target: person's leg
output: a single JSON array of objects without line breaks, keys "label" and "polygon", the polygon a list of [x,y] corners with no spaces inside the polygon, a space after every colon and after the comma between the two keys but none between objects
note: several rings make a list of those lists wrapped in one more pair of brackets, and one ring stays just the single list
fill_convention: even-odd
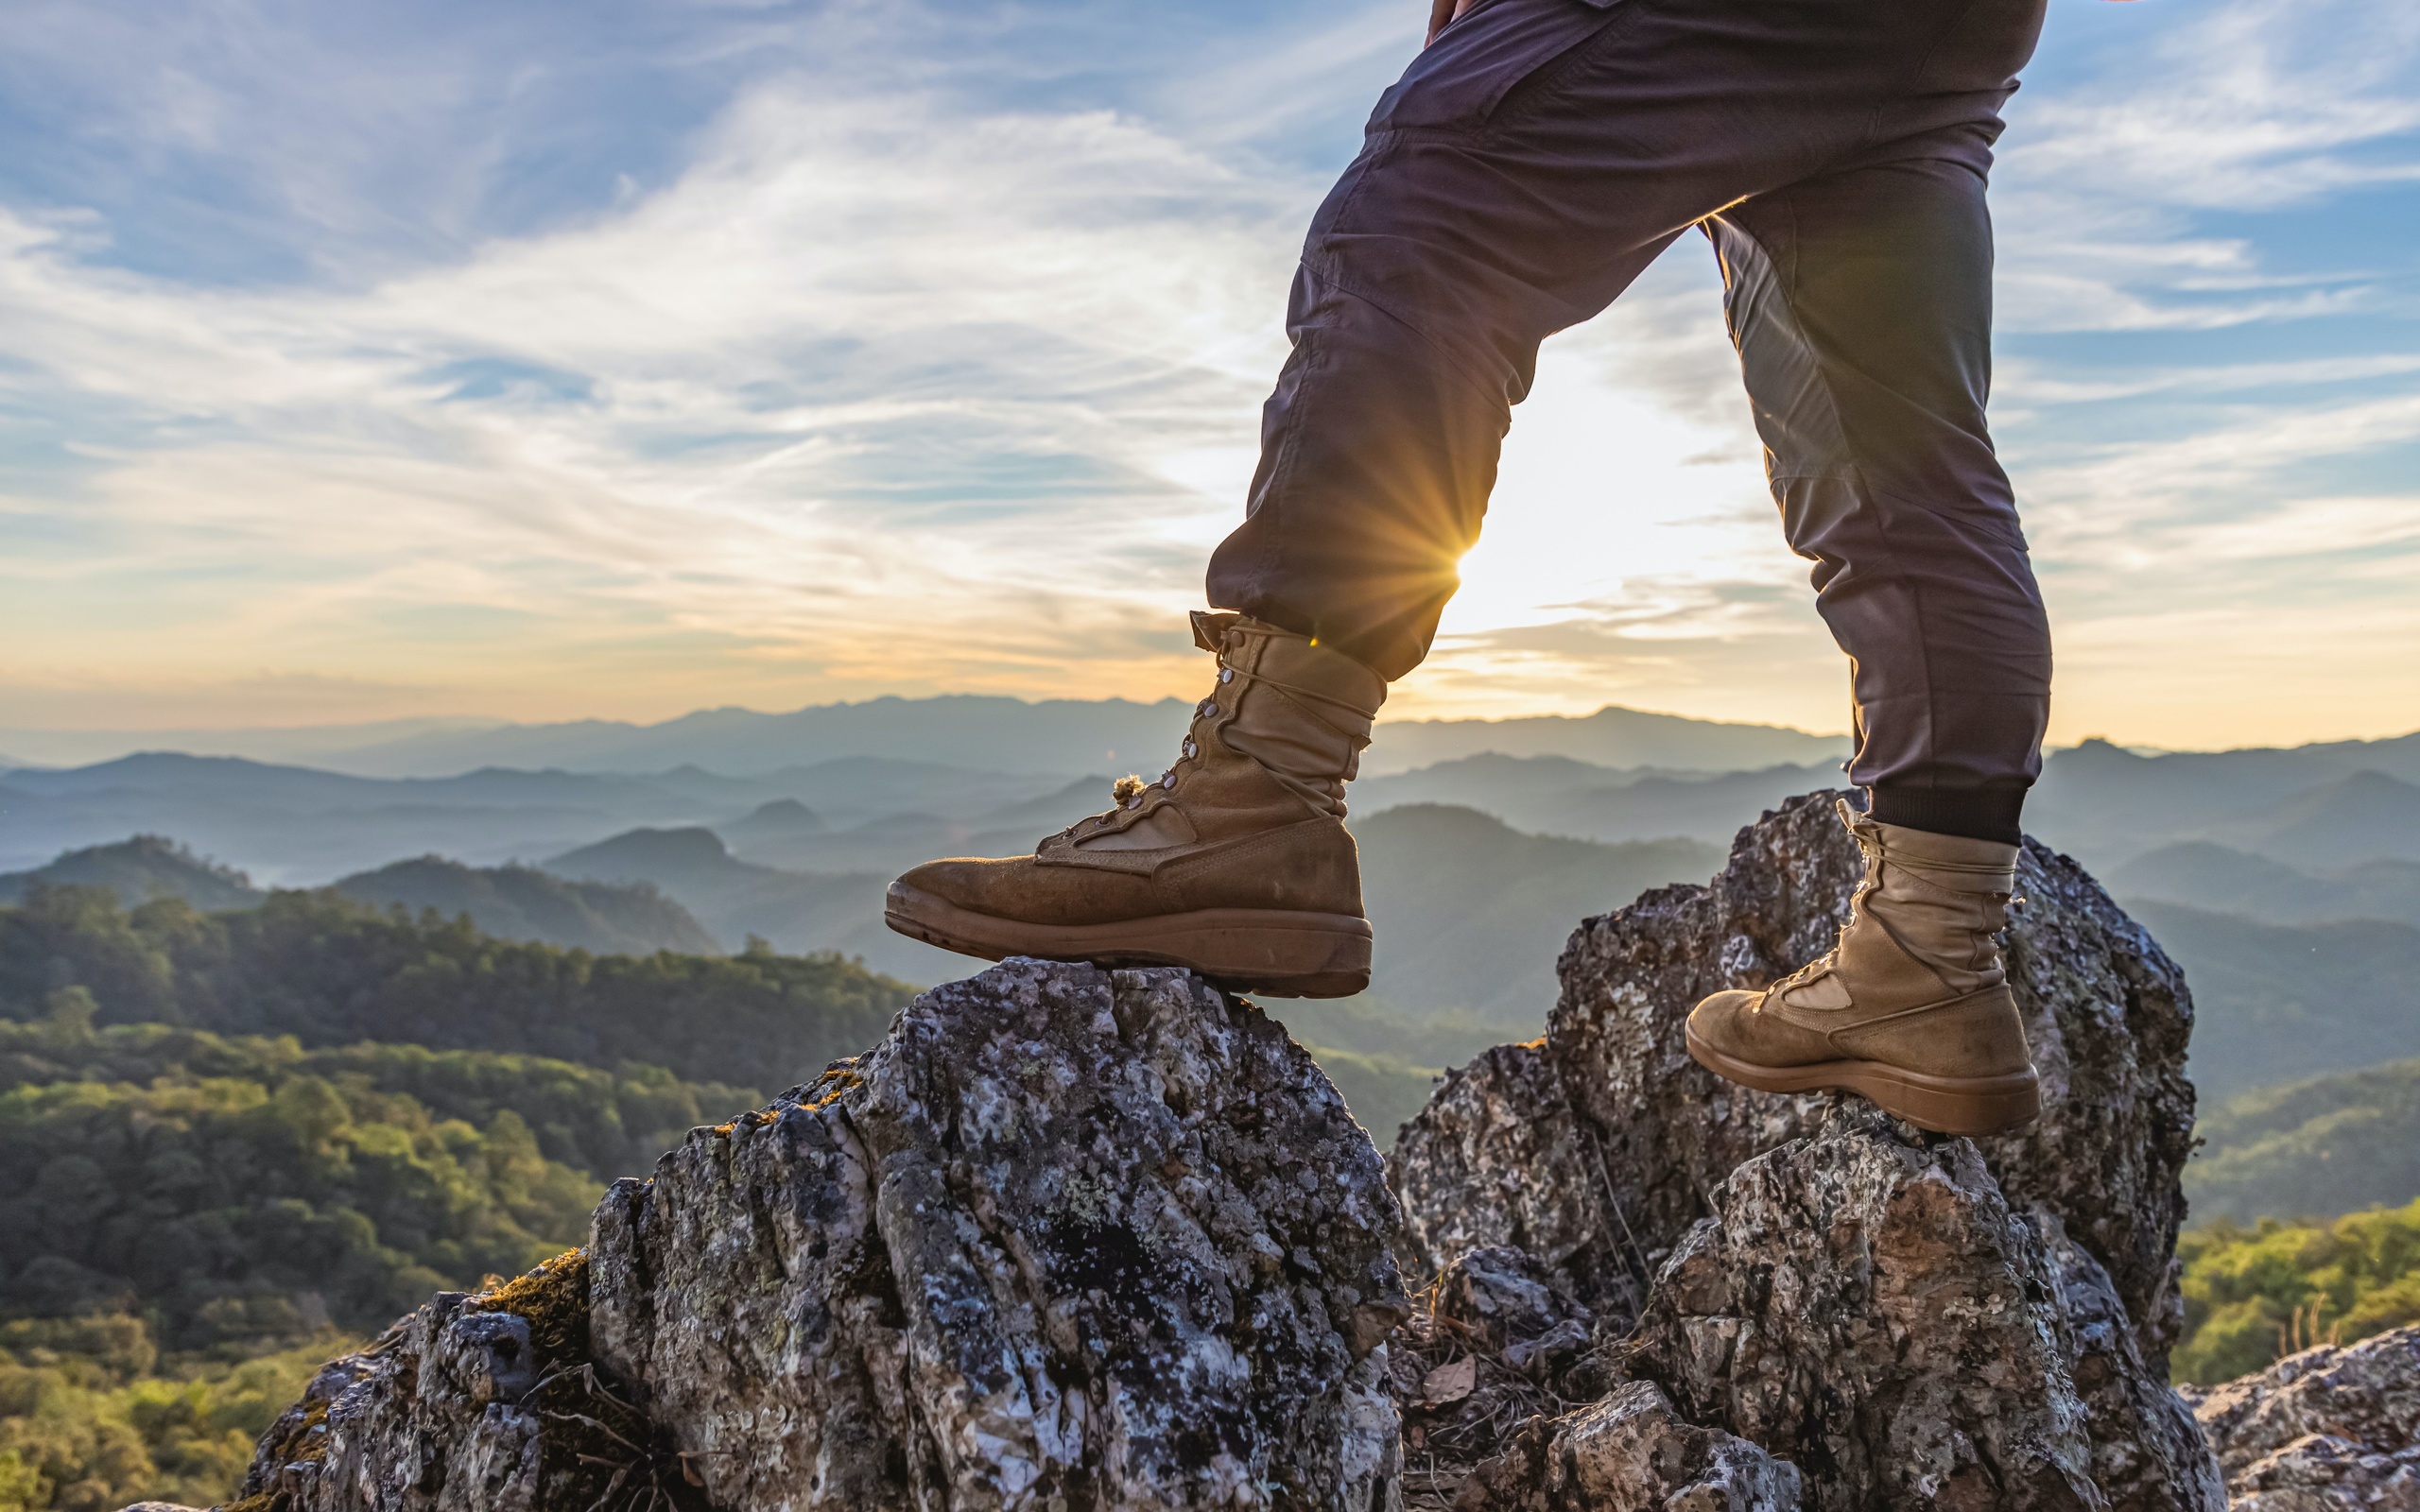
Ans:
[{"label": "person's leg", "polygon": [[1363,150],[1316,215],[1288,313],[1294,348],[1265,411],[1262,452],[1244,524],[1217,549],[1208,572],[1209,601],[1321,639],[1394,680],[1422,661],[1483,515],[1512,406],[1527,394],[1540,340],[1603,309],[1679,232],[1725,206],[1853,161],[1912,108],[1933,125],[1990,123],[2026,48],[2024,16],[2038,0],[1626,0],[1603,9],[1584,0],[1490,0],[1448,27],[1379,104]]},{"label": "person's leg", "polygon": [[1945,152],[1909,143],[1905,155],[1792,185],[1724,211],[1706,224],[1722,263],[1726,307],[1789,544],[1814,562],[1819,609],[1852,664],[1858,739],[1851,779],[1871,791],[1870,815],[1887,824],[2014,845],[2023,796],[2038,773],[2049,689],[2049,633],[2012,495],[1984,425],[1990,362],[1992,238],[1976,146],[1953,137]]},{"label": "person's leg", "polygon": [[1726,205],[1855,160],[1911,90],[1949,118],[1991,118],[2013,63],[1979,89],[1944,86],[1928,60],[1958,43],[1969,21],[2039,0],[1486,0],[1442,34],[1380,102],[1364,149],[1314,220],[1288,318],[1295,347],[1269,407],[1247,523],[1216,552],[1209,573],[1210,602],[1244,614],[1197,618],[1197,639],[1221,662],[1178,759],[1157,783],[1119,784],[1119,808],[1072,826],[1024,858],[932,862],[899,879],[887,909],[892,928],[967,954],[1189,965],[1217,980],[1279,994],[1334,995],[1366,984],[1371,935],[1360,905],[1357,852],[1341,825],[1342,789],[1389,681],[1422,660],[1484,509],[1510,409],[1526,392],[1542,338],[1603,308],[1676,234]]},{"label": "person's leg", "polygon": [[1858,743],[1851,776],[1871,793],[1867,813],[1841,812],[1867,862],[1837,948],[1765,990],[1715,993],[1691,1013],[1690,1052],[1720,1075],[1771,1091],[1849,1088],[1932,1129],[1982,1134],[2026,1121],[2039,1108],[2038,1085],[1996,943],[2018,859],[2018,809],[2037,769],[2050,679],[2048,631],[2007,479],[1996,461],[1983,417],[1989,379],[1991,232],[1983,194],[1990,135],[1966,127],[1910,134],[1845,167],[1730,207],[1706,224],[1722,264],[1726,307],[1789,543],[1817,564],[1818,605],[1852,663]]}]

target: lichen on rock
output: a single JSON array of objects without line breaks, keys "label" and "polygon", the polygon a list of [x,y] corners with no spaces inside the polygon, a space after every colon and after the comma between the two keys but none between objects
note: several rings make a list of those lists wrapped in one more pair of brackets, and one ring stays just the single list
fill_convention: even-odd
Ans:
[{"label": "lichen on rock", "polygon": [[[1376,1152],[1312,1058],[1258,1010],[1184,973],[1014,961],[918,997],[879,1046],[755,1111],[689,1134],[646,1181],[619,1181],[597,1210],[586,1250],[488,1295],[440,1297],[363,1353],[333,1364],[264,1440],[246,1488],[260,1512],[573,1512],[695,1506],[739,1512],[1257,1508],[1384,1512],[1399,1504],[1398,1415],[1385,1387],[1388,1334],[1409,1310],[1390,1246],[1400,1221]],[[558,1452],[592,1427],[623,1440],[621,1480],[596,1484],[612,1454]],[[598,1394],[583,1411],[557,1400],[568,1389]]]}]

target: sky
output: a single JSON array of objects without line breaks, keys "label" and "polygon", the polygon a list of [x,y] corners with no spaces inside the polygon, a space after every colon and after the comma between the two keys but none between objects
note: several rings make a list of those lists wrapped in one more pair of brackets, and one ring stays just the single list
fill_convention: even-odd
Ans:
[{"label": "sky", "polygon": [[[778,709],[892,693],[1191,698],[1206,675],[1184,627],[1207,552],[1239,516],[1262,401],[1284,355],[1283,296],[1307,215],[1353,152],[1371,102],[1419,47],[1423,0],[1022,0],[1018,3],[468,0],[14,0],[0,11],[0,730],[280,726],[441,716],[656,719],[719,704]],[[2365,0],[2053,0],[2043,46],[2010,111],[1993,193],[2000,241],[1995,431],[2019,492],[2058,641],[2052,739],[2208,747],[2404,733],[2420,712],[2420,8]],[[1465,717],[1633,707],[1841,730],[1847,676],[1777,529],[1704,242],[1685,236],[1604,317],[1550,339],[1513,427],[1489,524],[1428,664],[1395,687],[1390,714]]]}]

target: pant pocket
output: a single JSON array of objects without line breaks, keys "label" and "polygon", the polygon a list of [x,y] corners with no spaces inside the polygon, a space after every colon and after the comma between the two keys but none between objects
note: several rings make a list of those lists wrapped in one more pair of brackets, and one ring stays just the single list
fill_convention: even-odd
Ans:
[{"label": "pant pocket", "polygon": [[1602,30],[1618,0],[1480,0],[1479,4],[1445,28],[1380,99],[1368,126],[1370,130],[1481,127],[1511,91]]}]

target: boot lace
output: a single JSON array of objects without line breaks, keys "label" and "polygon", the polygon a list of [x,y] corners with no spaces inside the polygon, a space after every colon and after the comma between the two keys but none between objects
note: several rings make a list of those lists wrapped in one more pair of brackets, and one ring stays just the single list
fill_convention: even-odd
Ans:
[{"label": "boot lace", "polygon": [[1369,744],[1369,738],[1322,714],[1319,705],[1360,713],[1347,700],[1231,665],[1222,651],[1217,659],[1217,690],[1196,705],[1177,759],[1153,782],[1131,773],[1113,783],[1113,809],[1075,821],[1060,833],[1069,838],[1089,824],[1097,829],[1108,822],[1117,811],[1139,809],[1153,787],[1172,792],[1179,786],[1184,766],[1200,760],[1204,722],[1220,717],[1219,691],[1233,685],[1237,679],[1265,685],[1288,697],[1305,714],[1361,749]]}]

